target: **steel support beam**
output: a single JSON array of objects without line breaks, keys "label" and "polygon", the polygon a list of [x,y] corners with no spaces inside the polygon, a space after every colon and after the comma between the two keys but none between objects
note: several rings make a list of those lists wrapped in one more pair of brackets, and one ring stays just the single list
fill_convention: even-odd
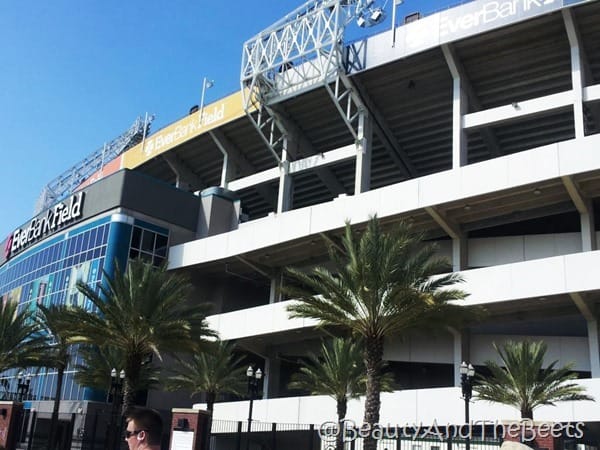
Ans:
[{"label": "steel support beam", "polygon": [[379,139],[398,168],[408,177],[416,177],[417,173],[408,156],[395,137],[388,123],[379,109],[372,100],[363,84],[356,78],[349,78],[345,76],[347,80],[348,85],[352,91],[356,93],[360,102],[369,113],[372,120],[373,132]]},{"label": "steel support beam", "polygon": [[593,204],[591,200],[584,197],[575,183],[570,176],[562,176],[561,178],[566,189],[580,215],[582,250],[585,251],[594,251],[597,247]]},{"label": "steel support beam", "polygon": [[[447,64],[453,79],[453,167],[456,168],[467,164],[468,160],[467,147],[467,137],[463,125],[462,117],[469,111],[469,103],[473,112],[480,111],[483,109],[480,101],[454,48],[451,44],[443,44],[442,49]],[[480,131],[483,140],[492,156],[502,156],[500,146],[494,132],[489,127],[483,127]]]},{"label": "steel support beam", "polygon": [[182,161],[175,155],[171,153],[165,153],[161,155],[174,173],[176,177],[176,187],[180,189],[186,189],[184,190],[194,191],[206,186],[205,182],[196,174]]},{"label": "steel support beam", "polygon": [[[225,188],[229,188],[229,184],[233,177],[233,165],[237,166],[241,174],[252,174],[256,173],[256,169],[246,158],[243,154],[229,139],[219,128],[209,131],[209,134],[217,146],[224,156],[224,161],[223,174],[221,186]],[[273,192],[266,186],[262,184],[257,184],[256,189],[266,203],[274,209],[276,208],[276,203]]]},{"label": "steel support beam", "polygon": [[594,312],[583,298],[580,293],[574,292],[569,294],[571,298],[585,319],[587,324],[588,338],[588,344],[590,359],[590,365],[593,379],[600,377],[600,348],[599,341],[598,324],[596,316]]}]

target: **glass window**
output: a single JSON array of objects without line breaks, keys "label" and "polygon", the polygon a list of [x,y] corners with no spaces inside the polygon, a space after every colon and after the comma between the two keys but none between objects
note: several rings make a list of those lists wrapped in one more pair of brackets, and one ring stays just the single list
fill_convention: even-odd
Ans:
[{"label": "glass window", "polygon": [[142,239],[142,243],[141,250],[147,252],[152,252],[154,251],[154,247],[155,233],[151,232],[147,230],[144,230]]},{"label": "glass window", "polygon": [[131,247],[134,248],[139,249],[140,247],[142,231],[140,227],[134,227],[133,230],[132,234]]},{"label": "glass window", "polygon": [[91,230],[90,231],[89,237],[90,247],[94,247],[98,245],[96,242],[97,230],[97,228],[95,228]]},{"label": "glass window", "polygon": [[159,234],[157,234],[156,238],[155,249],[155,253],[160,256],[165,257],[167,253],[167,246],[168,240],[167,236]]},{"label": "glass window", "polygon": [[80,253],[82,248],[82,244],[83,238],[81,234],[76,237],[75,251],[74,249],[75,253]]},{"label": "glass window", "polygon": [[90,234],[89,232],[85,232],[82,236],[82,250],[84,250],[84,251],[90,248]]},{"label": "glass window", "polygon": [[103,241],[103,233],[104,227],[100,227],[96,230],[97,232],[95,242],[95,246],[99,246],[102,245]]}]

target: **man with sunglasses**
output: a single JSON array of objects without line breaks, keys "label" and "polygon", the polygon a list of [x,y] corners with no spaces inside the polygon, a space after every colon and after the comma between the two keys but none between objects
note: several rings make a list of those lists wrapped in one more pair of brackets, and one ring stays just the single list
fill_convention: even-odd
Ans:
[{"label": "man with sunglasses", "polygon": [[161,417],[159,413],[153,409],[136,407],[127,412],[126,417],[126,421],[127,425],[124,437],[128,445],[129,450],[160,450],[163,425]]}]

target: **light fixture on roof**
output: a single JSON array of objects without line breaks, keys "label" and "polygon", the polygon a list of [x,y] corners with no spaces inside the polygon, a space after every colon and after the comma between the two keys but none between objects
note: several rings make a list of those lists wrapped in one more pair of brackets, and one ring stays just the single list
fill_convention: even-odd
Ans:
[{"label": "light fixture on roof", "polygon": [[380,24],[383,20],[385,16],[383,8],[375,6],[375,0],[365,0],[357,2],[355,13],[356,17],[356,22],[359,27],[369,27]]},{"label": "light fixture on roof", "polygon": [[377,8],[371,11],[370,20],[374,24],[380,23],[383,18],[383,11],[381,8]]}]

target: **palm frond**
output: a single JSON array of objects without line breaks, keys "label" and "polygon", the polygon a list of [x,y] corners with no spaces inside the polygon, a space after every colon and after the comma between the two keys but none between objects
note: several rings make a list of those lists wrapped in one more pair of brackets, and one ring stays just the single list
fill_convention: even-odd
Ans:
[{"label": "palm frond", "polygon": [[523,418],[533,418],[533,410],[542,405],[554,405],[557,401],[574,400],[595,400],[585,393],[585,388],[569,381],[575,380],[578,376],[571,371],[572,365],[568,364],[562,367],[556,368],[558,361],[553,361],[544,369],[544,358],[547,351],[547,346],[543,341],[531,342],[527,341],[519,342],[508,341],[502,347],[494,346],[502,362],[502,366],[493,361],[486,361],[485,364],[490,373],[489,377],[479,376],[474,388],[479,399],[508,405],[516,408],[520,411]]}]

